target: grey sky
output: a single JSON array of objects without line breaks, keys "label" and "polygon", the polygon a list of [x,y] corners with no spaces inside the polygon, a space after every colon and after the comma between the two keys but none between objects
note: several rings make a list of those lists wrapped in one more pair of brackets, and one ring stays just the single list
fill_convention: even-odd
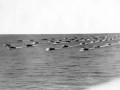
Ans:
[{"label": "grey sky", "polygon": [[0,0],[0,28],[1,32],[0,33],[85,33],[114,32],[120,32],[117,30],[120,30],[120,1],[118,0]]}]

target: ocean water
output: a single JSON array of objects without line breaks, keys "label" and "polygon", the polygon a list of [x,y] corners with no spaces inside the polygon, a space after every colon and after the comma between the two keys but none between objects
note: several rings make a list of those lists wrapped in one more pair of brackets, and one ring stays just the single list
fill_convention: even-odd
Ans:
[{"label": "ocean water", "polygon": [[[117,45],[100,48],[83,52],[78,51],[82,47],[75,47],[62,49],[49,52],[45,51],[45,48],[51,46],[56,47],[55,45],[47,44],[39,44],[38,46],[34,47],[22,48],[20,49],[10,50],[3,46],[3,43],[11,43],[23,45],[25,44],[18,43],[16,40],[21,39],[27,40],[29,39],[33,39],[37,41],[41,41],[42,42],[41,38],[48,38],[50,39],[52,37],[61,39],[65,37],[71,37],[76,36],[80,38],[83,37],[85,38],[91,36],[89,35],[1,35],[0,38],[0,90],[52,90],[82,90],[86,89],[91,90],[102,90],[103,87],[115,86],[115,82],[119,82],[120,70],[120,59],[119,61],[120,55],[119,56],[120,50],[120,46],[119,44]],[[111,33],[109,37],[117,35],[115,34],[111,35]],[[105,88],[105,90],[110,90],[110,89]],[[69,45],[74,45],[74,43],[73,43]],[[111,90],[115,90],[116,89],[111,89]],[[118,85],[114,87],[118,87]],[[115,41],[110,41],[113,42]]]}]

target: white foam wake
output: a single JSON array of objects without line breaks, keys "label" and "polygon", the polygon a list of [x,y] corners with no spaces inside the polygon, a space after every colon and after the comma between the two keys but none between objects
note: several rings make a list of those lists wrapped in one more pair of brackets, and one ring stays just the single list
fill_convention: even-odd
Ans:
[{"label": "white foam wake", "polygon": [[102,84],[94,86],[92,86],[85,90],[120,90],[120,78],[115,78],[117,79],[112,80],[109,82]]}]

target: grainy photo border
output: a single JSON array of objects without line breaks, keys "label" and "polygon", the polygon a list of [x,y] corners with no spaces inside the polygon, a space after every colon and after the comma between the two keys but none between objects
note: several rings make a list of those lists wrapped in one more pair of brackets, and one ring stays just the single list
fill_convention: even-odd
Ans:
[{"label": "grainy photo border", "polygon": [[[60,34],[94,34],[113,33],[120,33],[120,1],[118,0],[0,0],[0,33],[1,35],[5,34],[10,35],[25,34],[23,35],[29,34],[27,35],[34,34],[55,34],[53,35]],[[87,89],[89,90],[118,90],[120,82],[119,78],[112,80],[108,83],[107,83],[93,87]]]}]

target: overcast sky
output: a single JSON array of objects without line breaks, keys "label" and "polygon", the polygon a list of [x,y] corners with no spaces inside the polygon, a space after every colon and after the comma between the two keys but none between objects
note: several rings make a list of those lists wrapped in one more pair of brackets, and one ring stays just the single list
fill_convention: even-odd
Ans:
[{"label": "overcast sky", "polygon": [[13,33],[24,34],[22,33],[27,34],[34,33],[43,34],[48,33],[46,34],[55,33],[101,33],[105,33],[120,32],[120,0],[0,0],[0,33],[12,34]]}]

